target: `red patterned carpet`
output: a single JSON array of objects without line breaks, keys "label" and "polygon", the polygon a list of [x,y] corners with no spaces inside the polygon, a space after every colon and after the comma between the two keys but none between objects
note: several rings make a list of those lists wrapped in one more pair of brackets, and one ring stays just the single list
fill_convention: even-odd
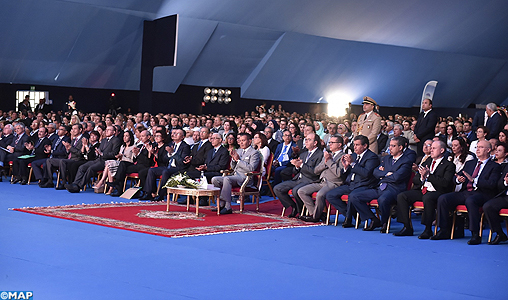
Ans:
[{"label": "red patterned carpet", "polygon": [[166,212],[166,203],[127,203],[105,204],[77,205],[46,207],[18,208],[13,210],[99,225],[169,237],[180,237],[258,230],[287,228],[307,226],[319,226],[319,224],[306,223],[299,220],[279,216],[282,208],[278,200],[260,203],[260,212],[255,212],[255,205],[246,205],[243,214],[235,210],[233,214],[217,216],[217,214],[210,211],[211,207],[200,207],[199,216],[195,216],[195,207],[192,206],[188,213],[185,206],[171,203],[170,212]]}]

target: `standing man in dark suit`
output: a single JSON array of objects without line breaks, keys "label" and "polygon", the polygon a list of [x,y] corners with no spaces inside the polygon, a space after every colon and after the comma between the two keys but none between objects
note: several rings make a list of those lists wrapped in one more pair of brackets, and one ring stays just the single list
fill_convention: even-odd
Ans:
[{"label": "standing man in dark suit", "polygon": [[[405,146],[405,139],[399,136],[391,139],[389,143],[390,155],[385,157],[379,166],[373,170],[373,176],[380,180],[379,184],[376,188],[372,188],[350,194],[348,200],[355,208],[359,213],[362,220],[371,220],[370,225],[363,230],[367,231],[371,231],[382,225],[381,233],[386,233],[388,221],[390,217],[391,206],[396,202],[397,195],[407,189],[407,184],[410,177],[412,164],[414,163],[414,158],[412,159],[407,155],[403,155],[403,151]],[[377,199],[381,217],[381,221],[373,214],[367,203],[374,199]]]},{"label": "standing man in dark suit", "polygon": [[353,227],[352,218],[355,212],[354,208],[348,200],[347,204],[340,199],[344,195],[351,197],[353,193],[357,193],[376,186],[378,181],[373,175],[373,171],[380,163],[379,156],[369,149],[369,139],[365,136],[359,135],[354,137],[353,142],[354,152],[351,156],[347,154],[342,157],[342,163],[344,167],[343,177],[345,184],[330,191],[326,194],[326,198],[339,212],[345,216],[345,220],[341,227],[348,228]]},{"label": "standing man in dark suit", "polygon": [[[344,154],[342,150],[343,144],[343,137],[336,135],[332,135],[328,140],[329,148],[330,152],[324,150],[322,160],[316,167],[314,171],[316,175],[319,175],[319,179],[315,182],[306,185],[298,189],[298,195],[303,201],[309,212],[309,216],[300,216],[301,219],[308,222],[318,222],[323,219],[323,210],[326,205],[326,196],[327,192],[341,185],[343,182],[342,174],[343,170],[341,159]],[[312,198],[313,192],[317,192],[315,204]],[[326,219],[326,215],[325,213],[324,219]]]},{"label": "standing man in dark suit", "polygon": [[[295,176],[291,180],[285,181],[277,185],[273,188],[275,194],[285,208],[292,207],[292,211],[289,217],[295,217],[300,214],[303,206],[303,201],[299,198],[298,192],[300,188],[319,179],[319,175],[316,175],[314,171],[316,167],[321,161],[323,156],[323,152],[319,147],[321,143],[319,136],[314,133],[309,133],[305,139],[305,143],[306,151],[301,152],[297,159],[292,159],[291,164],[295,167],[292,167],[292,172]],[[288,193],[291,188],[295,201],[292,200]]]},{"label": "standing man in dark suit", "polygon": [[190,159],[191,150],[189,145],[183,141],[185,137],[185,132],[181,129],[176,128],[171,131],[171,136],[173,141],[170,145],[166,147],[167,155],[169,157],[168,166],[162,169],[158,168],[151,168],[148,172],[145,186],[143,187],[144,195],[140,200],[152,200],[161,201],[165,199],[166,193],[166,189],[161,189],[158,196],[154,199],[157,190],[156,185],[156,180],[160,175],[162,184],[163,186],[171,176],[179,172],[182,172],[188,169],[191,158]]},{"label": "standing man in dark suit", "polygon": [[422,103],[422,111],[419,115],[415,126],[414,133],[414,139],[417,143],[417,156],[423,156],[423,143],[428,139],[432,139],[435,134],[435,128],[438,121],[438,117],[436,112],[432,108],[432,100],[428,99],[424,99]]},{"label": "standing man in dark suit", "polygon": [[49,106],[45,103],[46,101],[46,99],[44,98],[42,98],[39,100],[39,104],[35,107],[34,112],[37,116],[38,113],[41,113],[45,116],[50,110]]},{"label": "standing man in dark suit", "polygon": [[122,142],[121,139],[115,136],[115,130],[114,126],[107,126],[105,133],[106,137],[101,141],[100,146],[96,150],[97,157],[94,161],[90,161],[80,166],[77,173],[76,177],[73,183],[64,185],[69,192],[74,193],[78,193],[98,172],[104,169],[105,161],[112,159],[116,159],[116,155],[119,153]]},{"label": "standing man in dark suit", "polygon": [[485,125],[488,129],[489,127],[490,132],[485,139],[489,140],[492,138],[498,138],[499,132],[503,129],[506,124],[506,123],[503,118],[500,114],[497,109],[497,105],[494,103],[488,103],[486,107],[487,120]]},{"label": "standing man in dark suit", "polygon": [[[432,230],[432,224],[435,219],[435,213],[438,197],[443,194],[452,192],[455,187],[454,181],[455,165],[443,157],[446,151],[446,144],[441,141],[433,141],[430,152],[430,159],[426,159],[424,163],[418,167],[418,173],[414,176],[413,181],[414,185],[412,190],[402,192],[397,197],[397,221],[405,225],[401,231],[394,233],[395,236],[413,236],[413,228],[409,218],[410,210],[410,206],[417,201],[424,201],[424,209],[421,222],[425,227],[424,232],[418,236],[419,239],[428,239],[433,235]],[[428,139],[426,143],[431,143]]]},{"label": "standing man in dark suit", "polygon": [[503,171],[502,175],[498,183],[498,188],[500,192],[496,197],[492,199],[487,201],[483,206],[483,210],[488,223],[490,228],[492,232],[496,233],[496,237],[487,244],[492,245],[496,245],[500,243],[508,240],[508,238],[501,228],[501,224],[502,220],[499,215],[500,209],[508,209],[508,164],[506,164]]},{"label": "standing man in dark suit", "polygon": [[442,195],[438,199],[437,205],[438,209],[438,225],[440,229],[438,233],[430,239],[437,240],[446,239],[450,238],[449,213],[454,211],[457,205],[466,205],[469,217],[469,228],[472,234],[472,238],[467,243],[471,245],[476,245],[481,243],[480,230],[480,214],[479,210],[486,201],[494,197],[497,192],[497,184],[501,174],[501,166],[490,159],[491,145],[488,141],[484,140],[478,142],[476,153],[477,158],[466,162],[462,171],[457,174],[456,183],[462,185],[460,192],[454,192]]}]

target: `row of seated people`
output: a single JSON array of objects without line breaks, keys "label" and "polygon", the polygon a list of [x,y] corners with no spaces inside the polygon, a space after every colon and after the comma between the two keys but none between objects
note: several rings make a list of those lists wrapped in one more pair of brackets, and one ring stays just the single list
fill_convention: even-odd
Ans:
[{"label": "row of seated people", "polygon": [[[438,140],[432,143],[430,154],[431,160],[426,159],[419,167],[414,190],[404,192],[416,154],[407,147],[407,140],[401,137],[392,139],[390,143],[391,155],[381,159],[368,149],[369,143],[365,136],[354,137],[354,153],[350,155],[342,152],[344,142],[340,136],[333,136],[328,143],[330,151],[322,151],[319,136],[312,132],[305,135],[305,146],[297,158],[293,158],[289,167],[294,177],[274,186],[275,193],[284,207],[293,207],[290,217],[297,217],[304,202],[311,215],[300,217],[307,221],[321,220],[326,199],[346,217],[343,227],[350,227],[357,211],[362,220],[371,220],[366,230],[373,230],[379,227],[385,232],[392,204],[398,203],[398,219],[405,227],[395,235],[412,235],[412,225],[407,220],[409,206],[420,197],[413,195],[416,190],[426,205],[422,221],[426,227],[420,238],[444,239],[450,237],[449,214],[459,204],[465,204],[470,212],[469,228],[472,232],[471,244],[479,243],[479,208],[485,203],[496,203],[492,200],[498,191],[497,182],[501,177],[502,189],[508,180],[501,176],[501,166],[490,159],[491,144],[486,141],[478,142],[476,158],[465,163],[463,171],[457,173],[453,163],[443,158],[446,151],[446,145]],[[68,178],[69,183],[62,186],[70,192],[78,192],[100,171],[105,170],[103,178],[113,190],[112,195],[120,195],[126,173],[139,172],[144,194],[142,199],[164,198],[163,194],[156,195],[156,181],[160,176],[163,183],[176,172],[188,171],[192,177],[198,177],[202,170],[214,185],[222,188],[219,208],[224,214],[231,213],[231,187],[240,185],[245,177],[245,173],[256,169],[262,161],[262,154],[251,147],[252,141],[249,134],[240,134],[238,140],[240,150],[228,152],[221,144],[222,136],[214,134],[208,142],[209,129],[202,130],[204,143],[192,148],[183,142],[184,134],[183,130],[172,130],[172,144],[164,145],[163,132],[155,133],[155,143],[151,143],[149,131],[142,131],[139,146],[133,146],[132,132],[128,131],[123,134],[123,142],[117,137],[113,125],[106,128],[106,138],[99,143],[97,134],[90,134],[88,139],[83,137],[80,123],[71,127],[61,126],[58,131],[58,138],[51,143],[45,136],[45,130],[39,130],[37,141],[30,143],[24,135],[23,125],[19,122],[15,128],[17,135],[8,149],[13,150],[23,144],[23,150],[6,154],[8,159],[12,158],[15,181],[25,181],[28,162],[32,163],[35,177],[42,187],[53,187],[52,175],[55,168],[60,170],[62,180]],[[367,203],[378,198],[381,220],[373,214]],[[451,176],[438,177],[440,166],[447,163],[452,166]],[[436,207],[438,208],[438,224],[440,231],[434,236],[431,229]],[[225,178],[220,175],[219,170],[226,169],[230,160],[235,173]],[[210,168],[210,163],[217,155],[221,158],[216,169]],[[505,241],[506,237],[500,230],[493,242]],[[488,216],[489,205],[484,208],[489,222],[496,217]],[[315,204],[310,195],[317,191],[318,195]],[[341,200],[343,195],[349,195],[347,203]],[[287,194],[292,189],[295,202]],[[462,186],[459,192],[453,192],[458,184]],[[20,159],[24,154],[31,157]],[[482,179],[488,175],[487,183]]]},{"label": "row of seated people", "polygon": [[[354,137],[354,153],[350,155],[342,151],[343,139],[339,136],[331,137],[330,151],[322,151],[318,148],[320,138],[311,133],[306,139],[306,151],[302,152],[298,158],[292,160],[294,178],[274,186],[275,194],[285,208],[291,207],[292,211],[289,217],[297,217],[310,222],[317,222],[327,217],[323,212],[327,201],[345,216],[344,228],[354,227],[353,220],[358,214],[360,219],[370,222],[363,230],[371,231],[381,227],[381,232],[386,234],[392,206],[396,205],[397,220],[404,225],[403,229],[395,233],[396,236],[413,236],[413,228],[410,219],[410,208],[417,201],[423,201],[424,209],[421,221],[425,228],[418,238],[438,240],[450,238],[452,229],[450,218],[458,205],[466,205],[469,218],[469,228],[472,236],[467,244],[474,245],[481,243],[480,227],[481,211],[483,210],[492,229],[498,235],[488,244],[497,244],[508,239],[500,227],[499,210],[507,207],[508,169],[504,164],[496,163],[491,156],[492,145],[487,141],[480,141],[477,146],[476,155],[463,162],[460,172],[454,162],[455,157],[446,151],[447,145],[439,139],[425,141],[426,154],[416,166],[416,153],[407,148],[407,140],[402,137],[392,138],[389,143],[390,155],[381,158],[370,150],[368,139],[361,135]],[[373,213],[369,204],[373,199],[377,199],[380,215],[380,219]],[[455,231],[455,237],[463,235],[463,219],[459,218]],[[432,229],[432,225],[437,216],[439,231],[434,235]],[[413,177],[413,189],[407,190],[408,180]],[[310,215],[301,214],[304,203]],[[314,200],[311,195],[317,192]],[[287,193],[292,190],[292,197]],[[411,176],[414,168],[415,176]]]}]

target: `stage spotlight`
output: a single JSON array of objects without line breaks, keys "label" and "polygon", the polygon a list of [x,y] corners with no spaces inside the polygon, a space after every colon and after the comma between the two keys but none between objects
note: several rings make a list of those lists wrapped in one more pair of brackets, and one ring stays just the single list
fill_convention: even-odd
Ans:
[{"label": "stage spotlight", "polygon": [[213,103],[215,103],[218,99],[218,97],[216,96],[211,96],[210,102]]},{"label": "stage spotlight", "polygon": [[218,97],[218,103],[221,104],[224,102],[224,97]]},{"label": "stage spotlight", "polygon": [[213,95],[217,95],[218,93],[218,89],[214,88],[211,90],[211,94]]},{"label": "stage spotlight", "polygon": [[206,94],[210,94],[211,93],[211,89],[208,87],[207,86],[204,90],[205,95]]},{"label": "stage spotlight", "polygon": [[209,102],[211,98],[210,95],[206,95],[203,97],[203,101],[207,103],[208,102]]},{"label": "stage spotlight", "polygon": [[224,93],[225,93],[226,97],[227,96],[231,95],[232,92],[230,91],[232,90],[226,89]]},{"label": "stage spotlight", "polygon": [[218,95],[221,96],[223,96],[225,93],[224,89],[219,89],[218,91]]},{"label": "stage spotlight", "polygon": [[229,104],[231,102],[231,98],[230,97],[226,97],[224,100],[225,105],[226,104]]}]

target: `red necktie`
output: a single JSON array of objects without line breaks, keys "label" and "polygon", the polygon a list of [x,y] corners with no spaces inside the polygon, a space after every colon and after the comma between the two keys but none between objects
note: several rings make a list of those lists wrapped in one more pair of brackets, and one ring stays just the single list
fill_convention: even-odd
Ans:
[{"label": "red necktie", "polygon": [[[435,162],[437,161],[433,160],[431,166],[430,171],[433,171],[435,164]],[[422,194],[426,194],[427,190],[427,187],[423,187],[422,192]]]},{"label": "red necktie", "polygon": [[[474,168],[473,176],[472,174],[473,179],[477,177],[480,170],[480,169],[482,162],[480,161],[478,161],[478,163],[475,169]],[[473,181],[469,181],[467,185],[467,189],[468,191],[472,191],[473,189]]]}]

